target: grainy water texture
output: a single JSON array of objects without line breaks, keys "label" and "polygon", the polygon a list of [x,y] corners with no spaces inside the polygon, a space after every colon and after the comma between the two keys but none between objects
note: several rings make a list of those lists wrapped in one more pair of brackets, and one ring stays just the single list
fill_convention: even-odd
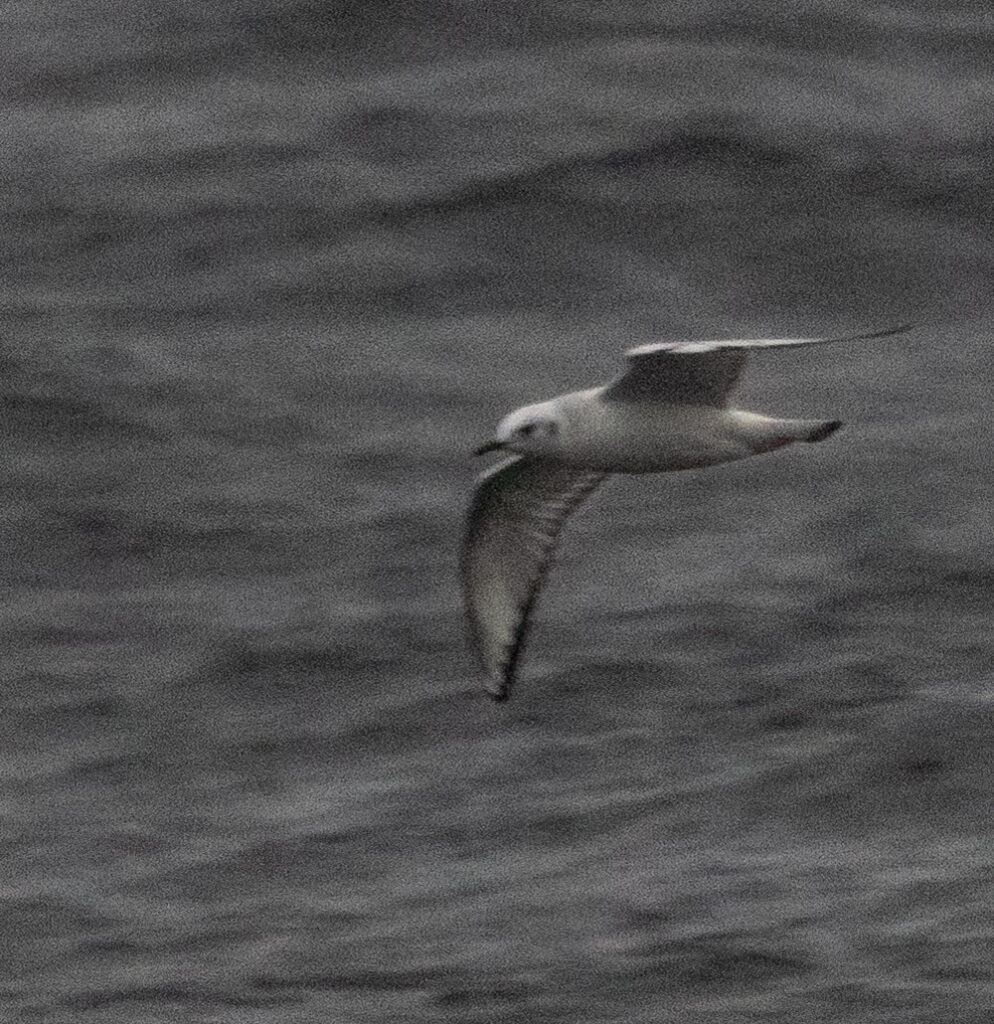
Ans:
[{"label": "grainy water texture", "polygon": [[[683,2],[235,0],[231,3],[9,0],[2,7],[2,523],[0,1019],[58,1024],[386,1022],[988,1022],[994,1002],[992,379],[994,17],[985,2]],[[913,320],[906,337],[753,357],[739,400],[757,411],[847,421],[833,439],[710,470],[613,481],[569,525],[511,702],[488,702],[466,643],[455,564],[476,447],[513,407],[611,378],[625,348],[648,340],[873,330]]]}]

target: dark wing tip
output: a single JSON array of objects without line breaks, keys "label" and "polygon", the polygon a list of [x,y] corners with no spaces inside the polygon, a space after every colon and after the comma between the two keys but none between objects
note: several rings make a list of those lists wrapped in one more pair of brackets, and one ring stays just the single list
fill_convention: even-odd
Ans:
[{"label": "dark wing tip", "polygon": [[905,333],[919,326],[918,322],[907,322],[896,326],[859,336],[867,339],[890,336]]}]

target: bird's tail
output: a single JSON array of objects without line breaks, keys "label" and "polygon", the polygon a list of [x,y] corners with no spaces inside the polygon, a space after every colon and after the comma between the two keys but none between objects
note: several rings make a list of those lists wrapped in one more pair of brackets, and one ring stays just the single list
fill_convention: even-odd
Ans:
[{"label": "bird's tail", "polygon": [[759,454],[775,450],[797,442],[820,442],[832,434],[843,424],[838,420],[780,419],[741,412],[740,417],[743,429],[742,434],[752,454]]},{"label": "bird's tail", "polygon": [[843,425],[841,420],[832,420],[830,421],[801,421],[801,426],[806,429],[800,432],[799,440],[810,443],[823,441],[837,431]]}]

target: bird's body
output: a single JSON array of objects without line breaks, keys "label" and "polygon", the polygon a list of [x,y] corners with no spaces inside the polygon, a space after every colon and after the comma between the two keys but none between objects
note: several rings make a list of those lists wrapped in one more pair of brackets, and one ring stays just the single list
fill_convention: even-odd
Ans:
[{"label": "bird's body", "polygon": [[673,471],[710,466],[769,451],[795,441],[809,440],[812,433],[828,430],[835,421],[779,419],[737,409],[653,402],[648,399],[617,401],[605,396],[606,386],[562,395],[554,399],[518,410],[517,415],[548,417],[558,424],[558,450],[553,459],[563,465],[601,472],[635,474]]},{"label": "bird's body", "polygon": [[[462,576],[468,618],[475,648],[494,683],[491,695],[505,700],[514,680],[532,610],[566,516],[609,474],[665,472],[710,466],[775,450],[798,441],[823,441],[841,425],[837,420],[782,419],[728,407],[728,398],[744,366],[748,349],[853,339],[769,339],[651,344],[629,351],[629,371],[608,385],[575,392],[518,409],[500,421],[496,439],[477,451],[506,450],[516,455],[479,476],[470,505],[462,549]],[[899,333],[900,328],[857,337],[867,338]]]}]

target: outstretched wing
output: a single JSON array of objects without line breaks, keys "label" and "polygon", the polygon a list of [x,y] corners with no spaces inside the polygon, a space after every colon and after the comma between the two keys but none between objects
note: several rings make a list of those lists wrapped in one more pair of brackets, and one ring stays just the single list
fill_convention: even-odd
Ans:
[{"label": "outstretched wing", "polygon": [[474,647],[495,684],[489,691],[497,701],[508,698],[534,606],[566,518],[608,474],[573,469],[538,459],[517,456],[495,466],[478,478],[468,511],[461,552],[461,572],[466,611]]},{"label": "outstretched wing", "polygon": [[799,338],[737,339],[703,341],[650,343],[631,349],[626,353],[629,365],[625,373],[606,388],[602,395],[606,400],[627,401],[646,400],[679,404],[724,407],[745,366],[748,350],[754,348],[786,347],[873,339],[901,333],[913,325],[902,326],[873,333],[833,337]]}]

